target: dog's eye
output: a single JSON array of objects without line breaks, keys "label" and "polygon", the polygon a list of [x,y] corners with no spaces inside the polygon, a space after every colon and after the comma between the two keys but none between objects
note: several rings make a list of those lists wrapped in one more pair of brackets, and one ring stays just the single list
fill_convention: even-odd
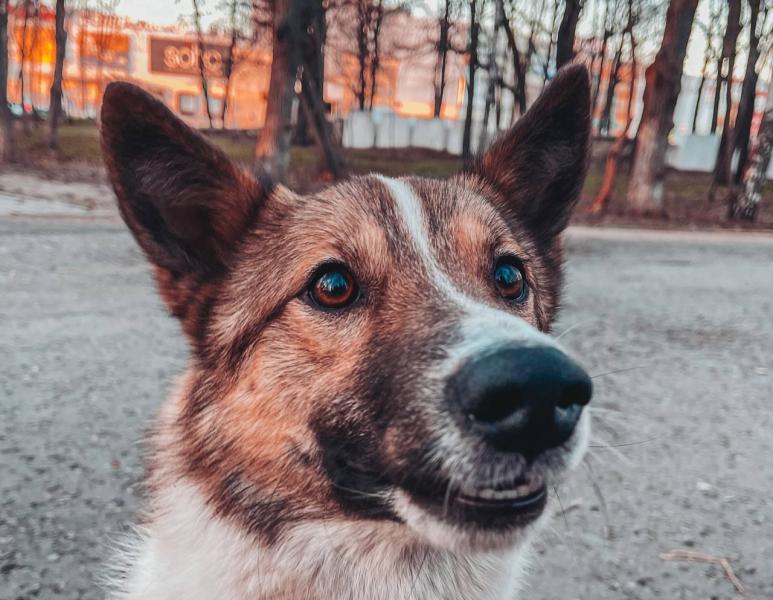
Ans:
[{"label": "dog's eye", "polygon": [[494,269],[493,277],[496,288],[502,297],[508,300],[519,303],[525,301],[528,295],[528,287],[521,269],[518,265],[517,260],[511,257],[504,257],[498,261]]},{"label": "dog's eye", "polygon": [[324,308],[339,309],[347,306],[356,300],[358,296],[358,289],[353,277],[349,271],[341,265],[330,265],[315,276],[309,288],[309,295],[315,304]]}]

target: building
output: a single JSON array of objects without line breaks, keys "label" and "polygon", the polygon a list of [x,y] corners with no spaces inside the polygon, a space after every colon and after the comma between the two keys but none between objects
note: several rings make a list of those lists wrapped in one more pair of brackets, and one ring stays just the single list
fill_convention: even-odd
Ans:
[{"label": "building", "polygon": [[[225,81],[224,70],[230,48],[230,37],[209,33],[204,38],[200,57],[198,37],[185,25],[163,27],[95,11],[77,10],[69,14],[63,86],[63,102],[67,114],[76,118],[96,118],[103,90],[110,81],[125,80],[138,84],[161,99],[192,126],[209,127],[199,67],[200,58],[205,66],[210,108],[214,126],[221,127],[221,115],[227,87],[228,100],[224,126],[233,129],[257,129],[264,123],[270,77],[271,49],[267,44],[237,45],[234,52],[234,70],[229,82]],[[436,23],[431,19],[418,19],[403,10],[384,21],[383,50],[373,108],[407,117],[432,118],[434,53],[426,41]],[[54,11],[42,5],[34,14],[25,16],[23,5],[10,10],[9,29],[9,97],[15,112],[47,109],[55,59]],[[324,95],[333,116],[343,118],[358,107],[354,94],[359,74],[357,57],[351,47],[353,42],[333,24],[328,30],[325,59],[326,74]],[[449,65],[443,117],[454,118],[461,113],[464,100],[464,66],[462,57],[452,56]]]}]

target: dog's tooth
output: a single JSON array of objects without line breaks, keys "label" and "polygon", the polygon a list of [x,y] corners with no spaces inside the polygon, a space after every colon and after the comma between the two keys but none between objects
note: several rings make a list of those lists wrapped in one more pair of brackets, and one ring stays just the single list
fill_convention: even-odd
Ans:
[{"label": "dog's tooth", "polygon": [[483,500],[516,500],[534,493],[540,488],[542,484],[540,478],[536,478],[526,483],[521,484],[511,489],[497,490],[491,488],[471,489],[465,494]]},{"label": "dog's tooth", "polygon": [[512,490],[502,490],[494,492],[494,499],[501,500],[509,500],[517,498],[520,494],[517,489]]},{"label": "dog's tooth", "polygon": [[513,490],[503,490],[496,493],[496,499],[508,500],[513,498],[515,494]]}]

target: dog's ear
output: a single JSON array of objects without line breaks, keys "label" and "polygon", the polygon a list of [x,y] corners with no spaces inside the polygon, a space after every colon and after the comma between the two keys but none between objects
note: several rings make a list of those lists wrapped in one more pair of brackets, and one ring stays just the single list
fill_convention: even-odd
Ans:
[{"label": "dog's ear", "polygon": [[155,267],[161,293],[173,313],[181,319],[186,333],[196,338],[198,325],[196,315],[209,300],[205,296],[209,285],[227,271],[236,247],[252,223],[267,192],[254,178],[229,160],[226,155],[186,125],[159,101],[139,88],[127,83],[117,82],[106,87],[101,113],[101,130],[103,155],[118,201],[120,213],[149,259]]},{"label": "dog's ear", "polygon": [[473,171],[493,186],[500,195],[498,202],[503,213],[531,230],[537,242],[543,244],[552,244],[556,237],[566,226],[581,189],[587,166],[590,126],[590,88],[587,70],[582,66],[577,65],[562,69],[532,106],[505,135],[495,142],[476,164]]}]

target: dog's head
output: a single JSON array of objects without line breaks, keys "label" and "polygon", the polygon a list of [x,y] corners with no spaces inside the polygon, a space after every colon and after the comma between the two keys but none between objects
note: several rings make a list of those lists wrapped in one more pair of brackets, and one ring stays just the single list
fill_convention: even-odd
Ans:
[{"label": "dog's head", "polygon": [[215,511],[269,540],[289,524],[320,519],[384,521],[440,546],[494,547],[511,544],[544,510],[549,489],[583,452],[587,429],[583,408],[592,394],[588,375],[547,335],[558,304],[562,256],[560,237],[578,196],[585,170],[589,129],[589,89],[586,70],[576,67],[561,71],[528,113],[480,159],[473,171],[442,181],[415,178],[355,177],[308,197],[262,182],[242,170],[150,96],[130,84],[109,85],[102,110],[103,149],[122,215],[154,267],[162,297],[180,321],[193,349],[192,377],[176,425],[181,475],[196,479]]}]

